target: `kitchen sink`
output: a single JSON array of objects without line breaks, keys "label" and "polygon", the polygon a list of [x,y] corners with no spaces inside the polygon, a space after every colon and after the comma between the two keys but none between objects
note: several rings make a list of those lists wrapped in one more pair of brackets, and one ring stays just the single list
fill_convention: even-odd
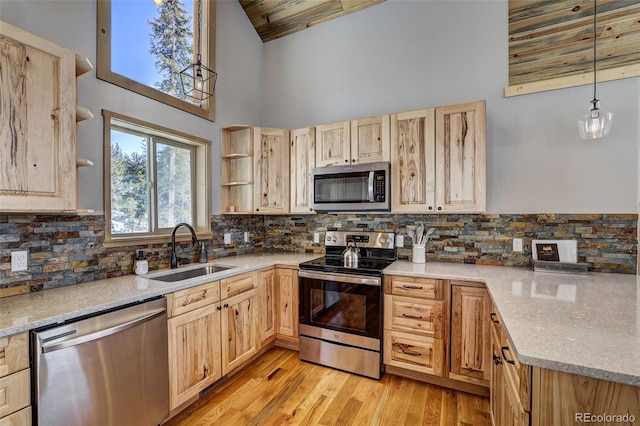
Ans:
[{"label": "kitchen sink", "polygon": [[150,279],[167,282],[175,282],[184,280],[200,276],[208,275],[230,269],[234,268],[232,267],[221,266],[215,265],[209,265],[198,268],[180,271],[164,275],[159,276],[155,276],[149,277]]}]

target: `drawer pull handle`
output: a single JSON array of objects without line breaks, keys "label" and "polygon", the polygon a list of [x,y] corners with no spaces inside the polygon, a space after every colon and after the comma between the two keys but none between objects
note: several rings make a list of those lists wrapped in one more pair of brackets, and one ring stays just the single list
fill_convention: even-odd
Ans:
[{"label": "drawer pull handle", "polygon": [[499,356],[495,354],[492,354],[493,359],[494,363],[496,366],[502,364],[502,362]]},{"label": "drawer pull handle", "polygon": [[424,288],[421,286],[403,285],[403,288],[407,289],[416,290],[421,290]]},{"label": "drawer pull handle", "polygon": [[504,361],[510,364],[515,365],[515,361],[513,360],[508,359],[506,355],[505,354],[505,350],[510,352],[510,350],[508,346],[505,346],[501,348],[501,351]]},{"label": "drawer pull handle", "polygon": [[413,351],[408,349],[402,348],[401,348],[401,349],[403,353],[412,356],[422,356],[422,353],[420,352]]},{"label": "drawer pull handle", "polygon": [[496,313],[492,312],[491,314],[490,312],[490,318],[493,323],[498,324],[499,324],[499,321],[497,317]]},{"label": "drawer pull handle", "polygon": [[413,319],[415,319],[420,320],[424,318],[421,316],[416,316],[408,315],[403,313],[402,316],[406,318]]}]

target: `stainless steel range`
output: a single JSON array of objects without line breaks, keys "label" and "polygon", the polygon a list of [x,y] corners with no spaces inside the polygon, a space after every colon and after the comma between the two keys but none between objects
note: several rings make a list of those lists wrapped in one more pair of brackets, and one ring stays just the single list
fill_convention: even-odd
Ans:
[{"label": "stainless steel range", "polygon": [[[383,371],[382,352],[383,316],[383,277],[382,270],[396,260],[394,233],[327,231],[325,240],[326,256],[300,264],[299,278],[300,304],[300,359],[374,378],[379,379]],[[354,251],[360,254],[354,257]]]}]

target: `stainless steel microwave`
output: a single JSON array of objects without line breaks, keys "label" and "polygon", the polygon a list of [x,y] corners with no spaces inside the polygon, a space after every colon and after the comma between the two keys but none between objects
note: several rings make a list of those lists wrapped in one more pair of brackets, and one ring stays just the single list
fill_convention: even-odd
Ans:
[{"label": "stainless steel microwave", "polygon": [[313,168],[313,209],[317,211],[390,211],[391,202],[390,197],[390,162],[365,163],[364,164]]}]

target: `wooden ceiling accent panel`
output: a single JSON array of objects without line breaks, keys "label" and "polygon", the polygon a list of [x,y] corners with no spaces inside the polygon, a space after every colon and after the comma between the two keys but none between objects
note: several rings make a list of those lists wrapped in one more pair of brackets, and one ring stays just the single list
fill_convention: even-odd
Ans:
[{"label": "wooden ceiling accent panel", "polygon": [[[505,96],[535,92],[592,83],[593,79],[593,0],[509,0],[509,86],[505,90]],[[597,11],[597,68],[599,81],[631,77],[640,75],[640,0],[598,0]]]},{"label": "wooden ceiling accent panel", "polygon": [[239,0],[243,8],[263,42],[265,42],[297,32],[314,25],[381,3],[386,0]]}]

